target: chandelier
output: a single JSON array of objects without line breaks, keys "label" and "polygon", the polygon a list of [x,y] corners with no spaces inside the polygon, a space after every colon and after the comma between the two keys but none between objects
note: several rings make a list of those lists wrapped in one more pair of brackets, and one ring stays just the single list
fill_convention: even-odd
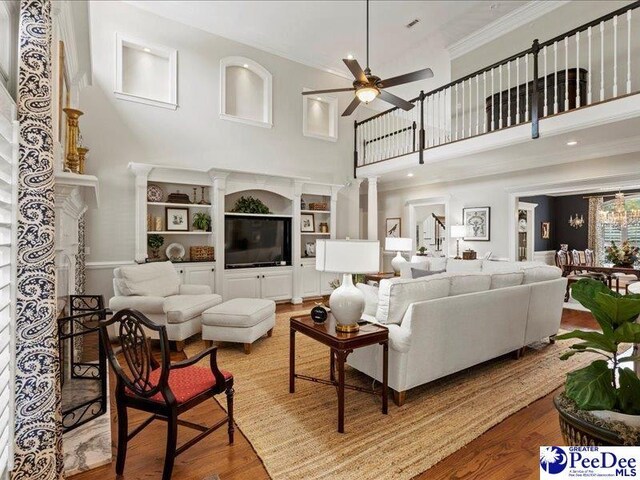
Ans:
[{"label": "chandelier", "polygon": [[582,227],[583,226],[585,222],[583,214],[579,216],[576,212],[575,217],[571,215],[568,222],[570,226],[577,229]]},{"label": "chandelier", "polygon": [[613,209],[610,211],[605,211],[603,210],[599,211],[600,219],[602,223],[615,226],[622,228],[627,226],[640,224],[640,210],[636,209],[627,209],[624,193],[620,192],[615,195]]}]

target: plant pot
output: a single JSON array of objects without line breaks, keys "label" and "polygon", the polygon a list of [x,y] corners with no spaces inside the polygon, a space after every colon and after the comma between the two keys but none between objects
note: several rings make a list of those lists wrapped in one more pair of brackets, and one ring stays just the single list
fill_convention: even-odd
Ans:
[{"label": "plant pot", "polygon": [[559,395],[554,398],[554,404],[559,414],[559,420],[561,432],[564,440],[565,445],[580,446],[619,446],[624,445],[623,439],[616,433],[604,427],[593,424],[578,416],[573,412],[567,410],[563,405]]}]

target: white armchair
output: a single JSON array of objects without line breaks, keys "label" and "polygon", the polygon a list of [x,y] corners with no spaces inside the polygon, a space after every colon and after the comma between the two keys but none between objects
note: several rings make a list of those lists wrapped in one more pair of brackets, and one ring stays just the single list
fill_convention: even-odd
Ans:
[{"label": "white armchair", "polygon": [[[169,340],[175,341],[177,350],[182,350],[184,340],[201,331],[202,312],[221,303],[222,299],[220,295],[212,293],[210,287],[203,285],[181,285],[180,280],[171,262],[160,262],[118,268],[114,270],[114,297],[109,300],[109,308],[115,312],[127,308],[138,310],[155,323],[166,326]],[[151,330],[149,335],[153,337]],[[110,332],[111,336],[116,333]]]}]

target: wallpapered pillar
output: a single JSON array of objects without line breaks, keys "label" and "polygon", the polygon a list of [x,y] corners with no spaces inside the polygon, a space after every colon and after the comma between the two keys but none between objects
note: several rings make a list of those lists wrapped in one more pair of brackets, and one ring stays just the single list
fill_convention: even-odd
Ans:
[{"label": "wallpapered pillar", "polygon": [[[78,221],[78,252],[76,255],[75,282],[75,294],[81,295],[85,293],[86,285],[86,255],[85,251],[86,243],[85,229],[86,225],[86,214],[83,212]],[[75,338],[81,338],[80,336]]]},{"label": "wallpapered pillar", "polygon": [[18,110],[19,134],[18,190],[16,320],[15,423],[14,480],[32,479],[51,480],[63,478],[60,383],[56,313],[54,253],[54,193],[51,94],[51,0],[20,0]]},{"label": "wallpapered pillar", "polygon": [[604,259],[604,249],[602,223],[599,214],[603,206],[603,197],[589,197],[588,228],[588,248],[595,252],[596,263],[600,264]]}]

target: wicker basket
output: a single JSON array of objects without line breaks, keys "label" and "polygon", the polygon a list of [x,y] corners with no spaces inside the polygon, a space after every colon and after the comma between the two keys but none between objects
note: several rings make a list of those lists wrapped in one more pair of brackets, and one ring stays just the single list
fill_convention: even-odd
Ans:
[{"label": "wicker basket", "polygon": [[327,202],[311,202],[313,203],[309,203],[309,209],[312,210],[317,210],[319,211],[328,210],[328,206]]},{"label": "wicker basket", "polygon": [[214,247],[210,246],[191,246],[189,252],[190,250],[190,261],[214,261],[215,257],[214,256]]}]

